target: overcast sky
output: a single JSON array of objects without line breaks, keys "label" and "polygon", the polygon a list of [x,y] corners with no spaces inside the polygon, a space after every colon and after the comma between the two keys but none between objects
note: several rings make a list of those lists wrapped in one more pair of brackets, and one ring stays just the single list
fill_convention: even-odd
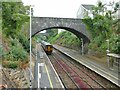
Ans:
[{"label": "overcast sky", "polygon": [[[94,4],[94,5],[96,4],[98,0],[22,0],[25,5],[34,5],[34,16],[45,17],[56,17],[71,18],[76,18],[76,15],[80,5],[83,4]],[[113,1],[113,0],[102,0],[100,1],[106,2]],[[117,1],[119,0],[114,0],[116,1]]]}]

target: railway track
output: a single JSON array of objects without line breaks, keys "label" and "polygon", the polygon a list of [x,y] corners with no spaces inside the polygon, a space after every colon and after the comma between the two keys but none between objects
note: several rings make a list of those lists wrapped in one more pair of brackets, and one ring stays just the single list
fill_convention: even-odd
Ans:
[{"label": "railway track", "polygon": [[[84,66],[77,63],[73,60],[70,58],[69,58],[57,51],[56,51],[51,55],[53,56],[49,56],[50,59],[53,64],[53,65],[57,71],[63,82],[66,88],[72,88],[68,86],[71,86],[69,85],[70,83],[70,79],[72,81],[72,85],[74,85],[74,88],[82,89],[86,89],[90,88],[93,89],[100,88],[104,89],[117,88],[117,86],[113,84],[99,75],[94,72],[90,70]],[[67,80],[69,83],[66,82]],[[63,75],[61,75],[62,73]],[[63,73],[64,71],[64,74]]]},{"label": "railway track", "polygon": [[[73,68],[75,66],[76,67],[81,71],[82,71],[90,77],[92,78],[90,79],[92,79],[97,83],[101,85],[103,87],[109,90],[110,88],[113,89],[118,89],[119,90],[119,87],[115,84],[110,81],[97,73],[94,71],[93,71],[87,67],[74,60],[67,56],[63,54],[58,51],[57,50],[57,54],[61,57],[64,57],[65,61],[68,61],[65,63],[69,63],[69,66],[71,62],[73,66],[74,64]],[[83,76],[85,75],[80,75]]]},{"label": "railway track", "polygon": [[68,73],[61,67],[61,64],[60,66],[58,62],[57,62],[55,57],[51,55],[50,57],[49,55],[49,58],[51,61],[53,65],[61,79],[66,89],[67,88],[77,88],[76,84],[73,82],[69,75],[70,74],[66,74]]},{"label": "railway track", "polygon": [[[90,88],[94,88],[92,89],[97,88],[106,88],[100,84],[101,83],[96,82],[95,77],[91,77],[90,74],[87,73],[84,68],[82,68],[76,67],[74,63],[68,62],[67,61],[63,59],[64,61],[74,72],[75,73],[79,76],[80,79],[81,77],[81,81],[85,82],[89,87]],[[56,54],[56,56],[57,56],[57,55]],[[62,57],[61,56],[61,58],[62,58]]]}]

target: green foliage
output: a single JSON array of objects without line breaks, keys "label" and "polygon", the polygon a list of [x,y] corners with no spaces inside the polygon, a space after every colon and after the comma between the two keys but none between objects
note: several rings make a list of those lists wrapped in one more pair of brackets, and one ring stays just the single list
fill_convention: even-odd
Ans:
[{"label": "green foliage", "polygon": [[3,48],[1,44],[0,45],[0,58],[3,54]]},{"label": "green foliage", "polygon": [[62,31],[61,33],[50,36],[47,41],[51,43],[53,43],[58,39],[63,36],[62,35],[62,33],[63,35]]},{"label": "green foliage", "polygon": [[[2,17],[2,25],[0,24],[2,27],[2,32],[3,36],[7,36],[2,38],[4,39],[2,40],[7,39],[4,44],[6,44],[7,49],[6,52],[3,52],[3,48],[1,46],[0,49],[0,54],[4,55],[3,61],[7,62],[9,63],[4,63],[4,66],[7,66],[9,68],[13,68],[13,69],[18,67],[19,61],[23,61],[22,62],[27,60],[28,53],[26,52],[29,52],[29,41],[27,37],[26,38],[27,34],[27,30],[29,25],[28,26],[29,22],[29,18],[28,14],[29,10],[29,6],[24,6],[22,2],[2,2],[1,6],[0,7],[2,7],[2,14],[0,11],[0,22],[1,22],[1,15]],[[1,8],[0,10],[1,12]]]},{"label": "green foliage", "polygon": [[28,39],[24,34],[20,33],[19,33],[18,37],[19,41],[22,45],[24,49],[28,52],[29,52],[30,48],[30,44]]},{"label": "green foliage", "polygon": [[48,33],[47,39],[48,39],[52,36],[53,37],[57,35],[58,31],[58,29],[48,29],[50,30],[46,30],[47,35]]},{"label": "green foliage", "polygon": [[116,52],[114,53],[120,54],[120,36],[118,35],[112,35],[112,37],[110,39],[110,51],[112,52]]},{"label": "green foliage", "polygon": [[19,48],[15,46],[12,46],[9,53],[11,54],[9,55],[12,55],[14,60],[16,61],[21,60],[21,61],[26,59],[27,54],[24,49]]},{"label": "green foliage", "polygon": [[19,61],[19,60],[23,61],[27,59],[27,53],[22,47],[22,46],[17,39],[12,39],[11,37],[11,44],[9,52],[5,55],[5,58],[8,60],[15,61]]},{"label": "green foliage", "polygon": [[88,17],[89,18],[85,18],[81,20],[86,24],[87,28],[87,30],[93,30],[93,23],[92,19]]},{"label": "green foliage", "polygon": [[13,62],[11,61],[9,62],[7,67],[10,68],[14,69],[18,67],[18,62]]},{"label": "green foliage", "polygon": [[51,37],[48,41],[51,43],[56,43],[63,46],[71,48],[76,47],[74,48],[80,47],[81,43],[81,42],[77,36],[72,33],[68,31],[64,31],[60,33],[53,37]]},{"label": "green foliage", "polygon": [[2,66],[6,68],[10,68],[15,69],[19,67],[18,62],[19,61],[3,61],[2,64]]},{"label": "green foliage", "polygon": [[56,41],[61,35],[62,34],[58,34],[54,37],[50,37],[48,40],[48,42],[52,43]]},{"label": "green foliage", "polygon": [[29,20],[29,18],[26,14],[28,8],[26,8],[25,5],[24,7],[22,2],[15,3],[17,2],[6,2],[8,3],[4,2],[2,4],[2,26],[3,32],[7,37],[10,36],[14,38],[15,38],[20,31],[23,24]]},{"label": "green foliage", "polygon": [[107,43],[106,40],[109,39],[110,39],[111,43],[110,41],[110,51],[114,53],[120,53],[119,47],[120,45],[119,46],[120,41],[117,39],[115,39],[118,34],[119,37],[119,20],[117,20],[114,16],[115,12],[117,11],[119,6],[118,3],[111,3],[111,7],[114,9],[108,10],[106,8],[106,4],[103,4],[100,0],[97,5],[98,6],[94,6],[92,12],[93,10],[93,18],[88,17],[88,18],[83,19],[83,21],[86,25],[88,30],[91,32],[93,39],[90,44],[89,47],[91,49],[95,51],[99,51],[105,53],[108,46],[107,47]]},{"label": "green foliage", "polygon": [[107,42],[103,41],[105,42],[101,43],[100,50],[105,53],[106,53],[107,47],[108,49]]},{"label": "green foliage", "polygon": [[38,34],[33,37],[33,38],[35,41],[40,42],[43,40],[46,41],[47,39],[48,38],[41,33]]},{"label": "green foliage", "polygon": [[101,41],[96,38],[93,40],[94,41],[89,44],[89,49],[93,50],[94,51],[100,52],[101,54],[105,54],[107,49],[108,48],[107,43],[105,40],[101,42]]}]

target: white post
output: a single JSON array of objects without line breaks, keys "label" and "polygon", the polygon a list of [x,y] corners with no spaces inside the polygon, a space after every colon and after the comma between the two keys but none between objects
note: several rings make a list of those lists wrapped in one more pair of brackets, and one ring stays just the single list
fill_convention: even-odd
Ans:
[{"label": "white post", "polygon": [[32,70],[31,72],[32,68],[31,66],[32,60],[32,55],[31,42],[31,38],[32,26],[32,20],[31,15],[32,17],[32,11],[31,13],[32,9],[31,11],[32,7],[31,5],[30,8],[30,37],[29,35],[30,41],[30,89],[32,89],[32,80],[31,82],[32,78]]},{"label": "white post", "polygon": [[82,55],[84,55],[84,48],[83,39],[81,37],[81,43],[82,51]]},{"label": "white post", "polygon": [[108,42],[108,54],[110,50],[109,49],[110,49],[109,44],[109,40],[106,42]]},{"label": "white post", "polygon": [[31,5],[30,8],[30,88],[32,88],[31,81]]},{"label": "white post", "polygon": [[37,60],[37,43],[36,45],[36,62]]},{"label": "white post", "polygon": [[[110,58],[111,57],[107,56],[107,61],[109,69],[110,67]],[[109,50],[109,40],[108,39],[106,40],[107,42],[108,47],[106,51],[107,51],[107,55],[110,51]]]}]

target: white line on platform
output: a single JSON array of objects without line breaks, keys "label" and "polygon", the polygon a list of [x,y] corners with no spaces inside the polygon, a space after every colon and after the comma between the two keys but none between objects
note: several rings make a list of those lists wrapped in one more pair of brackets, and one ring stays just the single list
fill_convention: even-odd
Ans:
[{"label": "white line on platform", "polygon": [[44,89],[47,90],[47,87],[45,85]]},{"label": "white line on platform", "polygon": [[39,73],[38,78],[41,79],[41,73]]},{"label": "white line on platform", "polygon": [[38,64],[41,66],[45,66],[45,64],[43,63]]}]

